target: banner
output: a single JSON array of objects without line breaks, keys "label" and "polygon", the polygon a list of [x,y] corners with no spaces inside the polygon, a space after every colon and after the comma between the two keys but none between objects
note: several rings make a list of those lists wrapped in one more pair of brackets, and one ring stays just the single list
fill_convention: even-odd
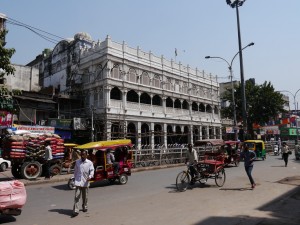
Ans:
[{"label": "banner", "polygon": [[17,131],[18,130],[22,130],[29,131],[33,133],[49,133],[54,134],[55,129],[54,127],[44,126],[29,126],[20,125],[16,126]]}]

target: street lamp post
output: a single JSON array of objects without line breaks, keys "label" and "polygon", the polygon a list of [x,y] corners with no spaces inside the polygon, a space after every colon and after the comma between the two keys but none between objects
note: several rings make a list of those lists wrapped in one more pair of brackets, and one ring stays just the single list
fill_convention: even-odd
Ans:
[{"label": "street lamp post", "polygon": [[242,106],[243,124],[243,128],[244,132],[246,127],[247,130],[247,124],[246,105],[245,87],[244,76],[243,62],[241,38],[240,29],[239,12],[238,8],[243,5],[243,3],[247,0],[226,0],[226,3],[232,7],[232,8],[236,8],[237,23],[238,35],[239,50],[240,66],[241,87],[242,102]]},{"label": "street lamp post", "polygon": [[298,145],[298,126],[297,115],[298,117],[297,110],[296,97],[298,93],[300,90],[299,88],[295,93],[294,95],[292,92],[291,92],[287,90],[278,91],[281,92],[286,92],[290,93],[293,97],[294,104],[296,117],[296,142]]},{"label": "street lamp post", "polygon": [[[234,93],[233,77],[232,66],[234,60],[239,53],[240,51],[235,54],[230,63],[225,59],[221,57],[213,56],[208,56],[204,57],[207,59],[214,58],[220,59],[226,62],[227,63],[230,74],[231,85],[232,95],[233,114],[234,129],[235,139],[236,141],[237,139],[236,126],[237,126],[236,109]],[[253,41],[246,46],[241,49],[241,51],[248,47],[252,46],[254,45]]]}]

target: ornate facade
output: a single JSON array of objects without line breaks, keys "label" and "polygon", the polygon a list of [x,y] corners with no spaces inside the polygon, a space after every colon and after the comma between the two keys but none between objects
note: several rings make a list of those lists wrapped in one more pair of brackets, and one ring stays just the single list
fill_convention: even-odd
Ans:
[{"label": "ornate facade", "polygon": [[84,104],[84,109],[91,121],[94,140],[105,140],[128,137],[140,148],[144,145],[148,145],[153,148],[158,145],[183,144],[199,139],[210,138],[221,138],[220,100],[219,95],[219,85],[216,78],[201,71],[183,65],[172,60],[167,60],[163,56],[158,57],[150,52],[144,52],[139,47],[131,48],[125,42],[119,43],[112,41],[108,35],[104,41],[93,42],[89,36],[83,33],[75,35],[74,40],[63,41],[58,44],[43,64],[43,86],[53,86],[59,89],[61,95],[82,100]]}]

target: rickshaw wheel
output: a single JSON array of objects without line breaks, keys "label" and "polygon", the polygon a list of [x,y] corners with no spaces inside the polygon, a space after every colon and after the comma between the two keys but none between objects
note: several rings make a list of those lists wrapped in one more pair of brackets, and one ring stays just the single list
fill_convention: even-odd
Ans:
[{"label": "rickshaw wheel", "polygon": [[122,185],[126,184],[128,180],[128,176],[125,174],[121,174],[119,178],[119,183]]},{"label": "rickshaw wheel", "polygon": [[176,181],[176,186],[177,190],[183,192],[181,191],[186,191],[188,187],[190,182],[190,178],[189,174],[185,171],[180,172],[177,176]]},{"label": "rickshaw wheel", "polygon": [[70,178],[68,182],[68,186],[70,190],[75,190],[76,186],[75,188],[75,181],[73,176],[72,178]]},{"label": "rickshaw wheel", "polygon": [[225,170],[223,169],[219,170],[215,175],[215,182],[218,187],[222,187],[224,185],[226,178]]}]

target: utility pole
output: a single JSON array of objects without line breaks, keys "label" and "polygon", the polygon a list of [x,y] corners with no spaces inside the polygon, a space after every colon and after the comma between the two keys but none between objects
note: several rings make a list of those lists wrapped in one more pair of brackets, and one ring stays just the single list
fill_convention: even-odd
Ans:
[{"label": "utility pole", "polygon": [[91,105],[91,141],[94,142],[94,107],[95,106]]}]

